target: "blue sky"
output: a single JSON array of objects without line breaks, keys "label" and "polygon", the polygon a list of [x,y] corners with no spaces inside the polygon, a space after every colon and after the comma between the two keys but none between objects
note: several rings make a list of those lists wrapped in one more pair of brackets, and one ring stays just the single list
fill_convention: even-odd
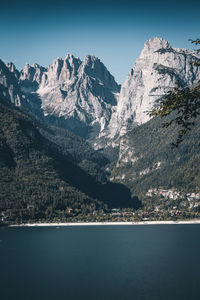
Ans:
[{"label": "blue sky", "polygon": [[200,20],[199,16],[200,8],[200,1],[193,0],[187,1],[158,0],[152,1],[143,0],[137,1],[123,0],[95,0],[79,1],[57,0],[37,0],[33,1],[15,0],[1,1],[0,18],[0,58],[4,61],[13,61],[19,70],[27,63],[32,64],[36,62],[44,66],[48,66],[56,57],[65,57],[68,52],[83,59],[85,55],[92,54],[100,58],[119,83],[123,82],[141,51],[146,40],[155,36],[162,37],[168,40],[173,47],[186,48],[195,49],[187,39],[200,37]]}]

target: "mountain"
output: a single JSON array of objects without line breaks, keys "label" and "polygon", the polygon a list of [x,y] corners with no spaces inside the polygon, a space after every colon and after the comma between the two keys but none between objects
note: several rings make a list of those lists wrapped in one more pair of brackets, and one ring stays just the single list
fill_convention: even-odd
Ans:
[{"label": "mountain", "polygon": [[[69,129],[73,132],[85,138],[94,139],[103,131],[110,121],[113,106],[116,105],[116,98],[120,88],[106,68],[100,60],[94,56],[89,55],[82,61],[69,53],[64,59],[60,58],[55,59],[50,65],[47,70],[36,64],[32,66],[26,65],[20,73],[19,81],[22,90],[28,98],[34,95],[40,98],[41,102],[41,108],[46,119],[51,124]],[[34,100],[33,96],[32,101]]]},{"label": "mountain", "polygon": [[[140,56],[131,70],[126,80],[121,87],[115,82],[114,78],[98,58],[88,54],[83,61],[69,53],[64,59],[60,58],[56,58],[47,68],[35,64],[31,66],[27,64],[19,73],[12,63],[3,66],[3,61],[0,66],[2,70],[0,76],[3,89],[1,95],[4,93],[9,100],[16,105],[21,105],[50,124],[59,127],[66,128],[78,135],[90,141],[94,148],[99,149],[104,149],[108,147],[115,147],[118,143],[117,138],[126,134],[128,130],[135,126],[147,122],[150,118],[146,112],[152,109],[153,106],[157,104],[160,98],[179,83],[183,86],[189,86],[200,80],[200,67],[190,63],[200,57],[194,52],[184,49],[179,49],[171,47],[169,43],[164,39],[155,37],[146,42]],[[9,82],[5,82],[5,78],[9,79]]]},{"label": "mountain", "polygon": [[[24,109],[28,112],[32,114],[37,115],[43,119],[43,112],[41,108],[41,101],[37,93],[32,90],[33,86],[36,86],[35,81],[35,76],[31,76],[33,73],[33,68],[35,74],[35,67],[31,67],[27,65],[25,66],[24,71],[19,72],[13,63],[9,63],[5,64],[4,62],[0,60],[0,97],[12,103],[16,106]],[[29,68],[31,70],[27,76],[25,70]],[[30,91],[30,84],[31,86],[31,92],[27,94],[27,91]],[[23,84],[20,83],[22,78]]]},{"label": "mountain", "polygon": [[[61,133],[54,131],[54,128],[48,127],[42,122],[34,118],[29,116],[17,108],[0,98],[0,120],[1,124],[0,135],[0,211],[6,212],[11,221],[45,219],[57,217],[67,218],[67,210],[71,207],[76,217],[85,216],[100,207],[104,210],[114,207],[137,207],[139,202],[137,198],[132,198],[129,189],[122,185],[109,182],[103,176],[103,172],[99,169],[107,163],[106,159],[96,153],[82,141],[71,135],[63,132]],[[75,152],[76,147],[83,152],[79,155]],[[95,171],[95,161],[98,166]],[[69,137],[64,142],[65,137]],[[70,145],[66,146],[69,141]],[[83,153],[89,151],[89,153]]]},{"label": "mountain", "polygon": [[33,64],[33,66],[31,66],[28,64],[26,64],[24,68],[20,72],[18,77],[22,92],[26,93],[24,94],[29,94],[37,91],[38,88],[41,82],[43,74],[47,71],[47,69],[37,64]]},{"label": "mountain", "polygon": [[18,83],[18,76],[19,72],[15,68],[14,64],[11,63],[6,66],[2,60],[0,60],[0,96],[3,97],[12,103],[16,106],[22,106],[20,105],[26,106],[26,102],[25,98]]},{"label": "mountain", "polygon": [[165,120],[156,117],[146,123],[134,128],[121,138],[120,143],[119,158],[112,172],[110,179],[115,182],[120,182],[126,185],[136,194],[143,198],[148,190],[152,188],[169,189],[174,189],[186,193],[199,192],[200,188],[200,171],[198,167],[200,163],[200,149],[199,145],[200,137],[200,118],[197,119],[194,127],[188,132],[183,141],[177,149],[171,146],[177,140],[177,127],[174,125],[167,128],[163,127],[163,121],[169,121],[171,117]]},{"label": "mountain", "polygon": [[148,121],[150,118],[147,114],[159,100],[163,96],[172,88],[180,84],[183,86],[190,86],[199,80],[200,80],[200,67],[191,63],[200,57],[194,52],[184,49],[172,48],[168,42],[164,39],[155,37],[146,42],[142,51],[133,68],[130,72],[126,80],[122,85],[116,110],[112,117],[109,127],[109,134],[112,139],[116,134],[121,136],[134,126],[142,124]]},{"label": "mountain", "polygon": [[67,210],[73,209],[75,218],[84,218],[100,207],[105,212],[108,208],[125,207],[138,208],[141,204],[136,195],[144,199],[149,188],[173,188],[185,192],[199,192],[199,171],[196,166],[200,161],[198,142],[200,129],[198,119],[195,127],[187,134],[184,141],[178,149],[172,149],[170,144],[176,140],[176,127],[163,128],[160,118],[150,119],[146,112],[159,102],[160,98],[179,83],[183,86],[190,86],[200,80],[200,67],[193,65],[192,61],[199,59],[198,55],[188,50],[172,48],[167,41],[160,38],[153,38],[146,42],[140,56],[121,89],[99,58],[89,55],[82,61],[69,53],[64,59],[58,57],[47,69],[39,65],[27,65],[19,72],[12,63],[5,64],[0,60],[0,119],[1,123],[0,136],[0,211],[4,211],[14,220],[68,218]]},{"label": "mountain", "polygon": [[7,63],[5,64],[8,69],[11,73],[13,73],[17,80],[18,80],[20,76],[20,72],[16,69],[15,65],[11,62],[9,63]]},{"label": "mountain", "polygon": [[99,59],[91,55],[87,55],[83,61],[69,54],[64,59],[60,58],[55,59],[47,69],[37,64],[32,65],[26,64],[21,71],[17,71],[13,63],[4,64],[1,60],[0,69],[1,67],[0,80],[1,88],[0,95],[16,105],[24,108],[45,120],[50,124],[58,127],[67,128],[78,135],[88,139],[93,143],[97,137],[101,134],[108,125],[112,114],[113,108],[117,103],[117,97],[121,87],[115,82],[114,78]]}]

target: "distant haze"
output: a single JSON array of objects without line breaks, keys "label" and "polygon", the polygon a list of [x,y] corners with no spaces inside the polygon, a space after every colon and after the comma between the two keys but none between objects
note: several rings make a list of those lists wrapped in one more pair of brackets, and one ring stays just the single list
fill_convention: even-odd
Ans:
[{"label": "distant haze", "polygon": [[119,83],[124,81],[130,69],[139,55],[145,41],[150,38],[156,36],[162,37],[168,40],[172,46],[182,48],[194,48],[187,39],[199,37],[200,20],[199,16],[200,6],[195,0],[187,1],[149,1],[145,0],[137,1],[131,1],[125,0],[121,1],[101,0],[89,1],[39,0],[32,1],[17,0],[8,0],[1,3],[0,18],[0,34],[1,38],[0,51],[0,58],[5,61],[13,61],[18,69],[22,69],[26,62],[32,64],[36,62],[44,66],[48,66],[55,57],[65,57],[68,52],[83,59],[86,54],[93,54],[100,58]]}]

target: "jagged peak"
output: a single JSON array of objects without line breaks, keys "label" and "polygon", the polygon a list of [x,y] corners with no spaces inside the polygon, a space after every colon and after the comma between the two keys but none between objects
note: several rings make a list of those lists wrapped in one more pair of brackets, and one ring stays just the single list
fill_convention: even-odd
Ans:
[{"label": "jagged peak", "polygon": [[147,40],[145,44],[146,44],[152,47],[153,47],[169,48],[170,47],[169,42],[161,37],[154,37],[152,38],[148,40]]},{"label": "jagged peak", "polygon": [[85,56],[85,59],[94,59],[92,60],[98,59],[95,55],[91,54],[89,54]]},{"label": "jagged peak", "polygon": [[30,64],[26,62],[24,68],[22,69],[26,69],[30,68]]},{"label": "jagged peak", "polygon": [[[106,68],[100,60],[100,59],[93,55],[86,55],[81,65],[81,67],[82,71],[88,73],[86,74],[90,74],[92,70],[92,72],[93,72],[97,71],[98,72],[102,67],[106,69]],[[98,68],[98,71],[97,70]]]},{"label": "jagged peak", "polygon": [[40,66],[36,63],[35,63],[31,65],[28,63],[26,63],[22,70],[21,71],[21,72],[30,70],[31,69],[41,68],[41,66]]},{"label": "jagged peak", "polygon": [[15,81],[17,77],[18,79],[19,74],[19,72],[16,68],[14,64],[15,63],[10,62],[8,63],[4,63],[0,58],[0,76],[2,75],[7,77],[7,79],[10,78],[12,78],[12,81],[15,76],[15,80],[14,78]]},{"label": "jagged peak", "polygon": [[57,63],[62,61],[63,63],[63,59],[60,57],[58,57],[54,59],[52,63],[52,64],[49,65],[56,64],[57,64]]},{"label": "jagged peak", "polygon": [[159,50],[160,49],[169,49],[170,47],[170,45],[168,41],[160,37],[154,37],[150,39],[145,42],[141,55],[142,57],[145,53],[150,52],[155,52]]},{"label": "jagged peak", "polygon": [[35,63],[30,66],[36,69],[42,69],[46,70],[46,68],[42,66],[37,63]]},{"label": "jagged peak", "polygon": [[36,68],[40,68],[41,66],[39,64],[35,63],[31,65],[33,66],[32,67]]},{"label": "jagged peak", "polygon": [[20,74],[27,73],[30,69],[31,67],[27,62],[22,69],[21,68]]},{"label": "jagged peak", "polygon": [[32,66],[28,63],[27,62],[21,71],[21,73],[23,73],[26,72],[24,73],[31,71],[29,70],[33,70],[35,68]]},{"label": "jagged peak", "polygon": [[5,64],[9,71],[14,74],[17,79],[19,78],[20,73],[17,69],[14,63],[13,62],[9,62]]},{"label": "jagged peak", "polygon": [[16,70],[16,68],[13,62],[7,62],[6,65],[8,68],[13,68],[11,69]]},{"label": "jagged peak", "polygon": [[100,62],[101,63],[100,59],[98,58],[94,55],[86,55],[84,59],[83,63],[86,64],[94,62]]},{"label": "jagged peak", "polygon": [[73,54],[68,53],[65,58],[65,60],[68,59],[66,60],[73,59],[75,58]]},{"label": "jagged peak", "polygon": [[10,72],[10,67],[9,69],[8,64],[5,64],[0,58],[0,69],[7,72],[9,70]]},{"label": "jagged peak", "polygon": [[58,71],[59,68],[59,74],[60,72],[60,71],[63,65],[64,61],[61,57],[58,57],[54,59],[52,63],[48,66],[48,71],[50,71],[50,70],[54,72],[56,70]]},{"label": "jagged peak", "polygon": [[67,66],[69,64],[72,66],[80,67],[78,66],[83,62],[79,59],[81,58],[75,57],[71,54],[67,54],[64,60],[64,65],[66,62]]},{"label": "jagged peak", "polygon": [[28,63],[26,63],[26,64],[22,70],[20,72],[20,78],[21,80],[25,78],[30,79],[34,77],[36,73],[40,74],[41,72],[41,74],[46,71],[48,70],[46,68],[39,65],[40,64],[35,63],[31,65]]},{"label": "jagged peak", "polygon": [[104,64],[99,58],[94,55],[86,55],[82,63],[82,65],[84,69],[89,67],[92,70],[96,72],[97,70],[97,72],[104,70],[109,73],[109,72]]}]

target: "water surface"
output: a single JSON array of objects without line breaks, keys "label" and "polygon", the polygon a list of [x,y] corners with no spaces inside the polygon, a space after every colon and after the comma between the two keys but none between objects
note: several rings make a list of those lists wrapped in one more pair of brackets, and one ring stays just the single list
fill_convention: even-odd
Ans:
[{"label": "water surface", "polygon": [[68,227],[0,228],[0,296],[2,300],[60,300],[64,299],[109,300],[137,299],[160,300],[188,300],[199,299],[200,275],[200,225],[149,225],[147,226],[100,226]]}]

